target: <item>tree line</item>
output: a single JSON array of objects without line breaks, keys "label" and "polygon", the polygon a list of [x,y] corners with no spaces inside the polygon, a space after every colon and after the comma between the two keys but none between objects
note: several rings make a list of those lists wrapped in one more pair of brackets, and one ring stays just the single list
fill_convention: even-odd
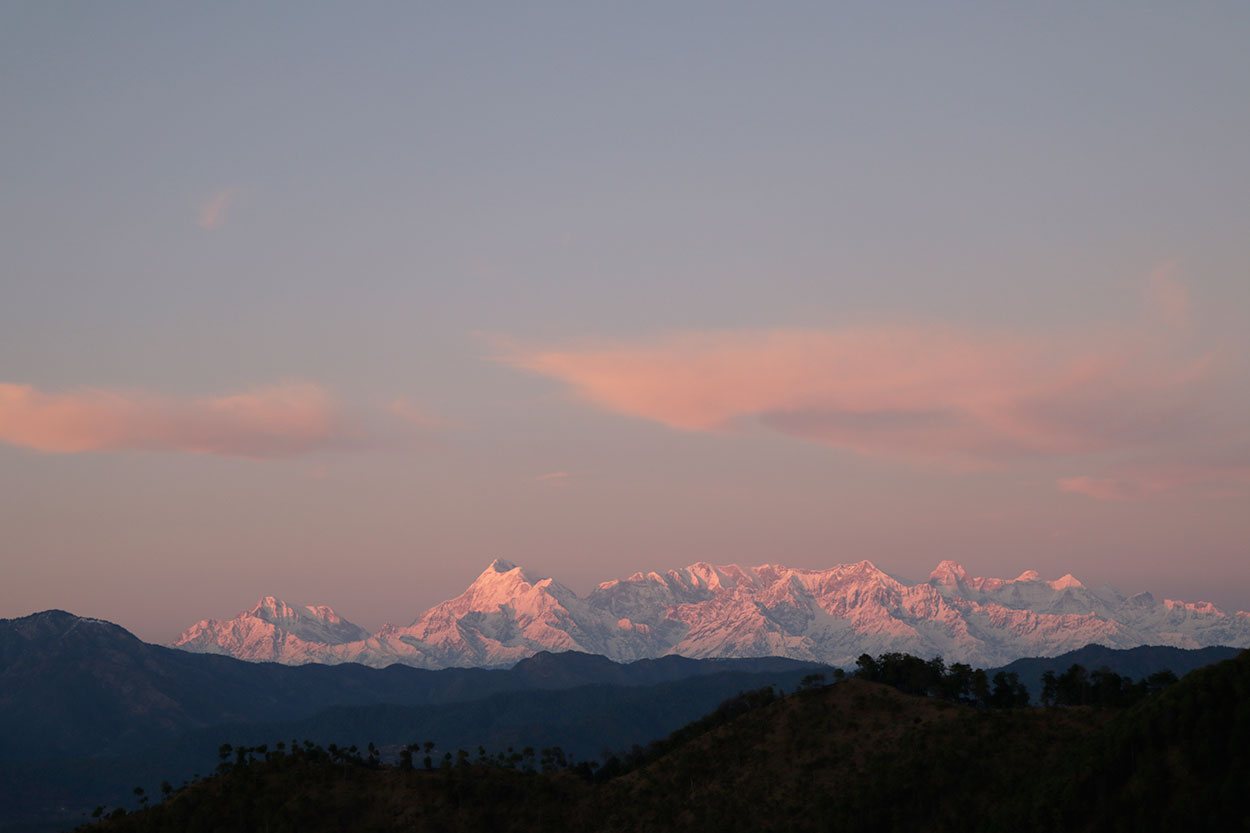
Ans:
[{"label": "tree line", "polygon": [[1158,671],[1136,682],[1130,678],[1113,672],[1105,666],[1090,672],[1079,664],[1075,664],[1059,676],[1049,669],[1043,674],[1041,697],[1043,705],[1127,707],[1159,693],[1179,681],[1177,675],[1169,670]]},{"label": "tree line", "polygon": [[[986,708],[1016,708],[1030,705],[1030,694],[1016,672],[997,671],[991,678],[985,670],[957,662],[947,666],[941,657],[925,660],[906,653],[890,652],[874,657],[864,653],[856,661],[855,677],[888,685],[909,694],[933,697]],[[1091,672],[1079,664],[1073,664],[1060,675],[1049,669],[1042,676],[1041,705],[1046,706],[1100,706],[1124,708],[1156,695],[1178,681],[1177,675],[1169,670],[1158,671],[1138,681],[1103,666]]]},{"label": "tree line", "polygon": [[990,678],[984,669],[975,669],[964,663],[953,663],[948,667],[940,656],[927,660],[905,653],[890,652],[874,657],[864,653],[857,659],[854,677],[889,685],[908,694],[936,697],[955,702],[990,708],[1009,708],[1029,706],[1030,696],[1027,687],[1020,683],[1017,673],[1000,671]]}]

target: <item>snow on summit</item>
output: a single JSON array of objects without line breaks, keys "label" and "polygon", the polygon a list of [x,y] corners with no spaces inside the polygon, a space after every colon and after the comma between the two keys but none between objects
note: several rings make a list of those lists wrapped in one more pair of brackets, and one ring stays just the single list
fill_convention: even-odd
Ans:
[{"label": "snow on summit", "polygon": [[365,629],[340,617],[332,608],[323,605],[295,607],[274,596],[264,596],[249,610],[241,612],[230,620],[205,619],[195,623],[174,642],[176,647],[207,653],[219,653],[246,659],[289,662],[317,662],[321,646],[344,644],[366,639],[370,636]]},{"label": "snow on summit", "polygon": [[1126,597],[1109,586],[1094,592],[1070,574],[1048,581],[1030,569],[1014,579],[974,577],[955,561],[942,561],[924,583],[910,584],[889,575],[868,560],[815,571],[772,564],[750,567],[700,562],[664,573],[650,572],[602,582],[583,598],[552,578],[539,577],[502,558],[494,560],[459,596],[436,605],[402,628],[388,625],[372,635],[324,606],[293,606],[271,595],[229,620],[205,619],[192,626],[174,643],[175,647],[257,661],[341,663],[355,662],[382,667],[396,662],[426,668],[508,665],[543,650],[578,650],[627,661],[673,654],[694,657],[784,656],[848,666],[859,654],[900,651],[987,666],[1003,664],[1019,657],[1055,655],[1093,643],[1122,648],[1155,643],[1189,648],[1213,645],[1250,646],[1250,614],[1227,615],[1210,603],[1156,602],[1149,592]]}]

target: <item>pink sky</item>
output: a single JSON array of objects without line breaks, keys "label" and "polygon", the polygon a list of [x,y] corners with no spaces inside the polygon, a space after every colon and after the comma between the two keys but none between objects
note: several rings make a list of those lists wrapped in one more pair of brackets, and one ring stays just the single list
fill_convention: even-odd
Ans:
[{"label": "pink sky", "polygon": [[1077,19],[1023,9],[938,14],[930,7],[792,12],[645,8],[328,10],[150,9],[141,22],[103,9],[0,10],[12,72],[0,95],[9,118],[0,204],[0,528],[4,534],[0,617],[54,607],[110,619],[162,642],[202,616],[229,616],[271,593],[295,603],[328,603],[359,624],[406,623],[502,557],[586,591],[599,580],[698,561],[821,567],[866,559],[914,581],[949,557],[978,575],[1073,574],[1086,583],[1250,609],[1250,265],[1250,121],[1244,9],[1091,11]]}]

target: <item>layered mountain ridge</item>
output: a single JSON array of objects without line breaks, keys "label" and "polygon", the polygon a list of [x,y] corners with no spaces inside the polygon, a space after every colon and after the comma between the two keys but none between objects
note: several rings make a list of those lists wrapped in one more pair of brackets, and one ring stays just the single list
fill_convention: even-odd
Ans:
[{"label": "layered mountain ridge", "polygon": [[1109,586],[1092,590],[1070,574],[1049,582],[1030,570],[1011,580],[972,576],[957,563],[943,560],[924,583],[907,584],[865,561],[817,570],[767,564],[749,568],[700,562],[664,573],[640,573],[603,583],[583,597],[551,578],[540,578],[503,559],[497,559],[461,594],[430,609],[404,628],[388,625],[372,635],[324,607],[295,608],[271,596],[230,620],[203,619],[184,632],[173,645],[186,650],[292,664],[354,662],[377,667],[398,663],[424,668],[505,666],[542,651],[582,650],[622,662],[674,654],[697,658],[779,656],[845,666],[861,655],[898,651],[985,666],[1001,665],[1024,656],[1053,656],[1093,643],[1119,648],[1154,645],[1195,648],[1219,645],[1250,647],[1250,613],[1227,614],[1208,602],[1157,601],[1147,592],[1128,597]]}]

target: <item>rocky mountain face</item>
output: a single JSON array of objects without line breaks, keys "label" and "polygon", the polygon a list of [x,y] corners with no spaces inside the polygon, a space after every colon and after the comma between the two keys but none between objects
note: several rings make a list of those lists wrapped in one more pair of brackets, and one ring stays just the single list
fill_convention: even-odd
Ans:
[{"label": "rocky mountain face", "polygon": [[1154,645],[1194,648],[1216,645],[1250,646],[1250,612],[1225,613],[1209,603],[1158,602],[1148,593],[1128,597],[1109,587],[1092,590],[1070,575],[1048,582],[1030,570],[1011,580],[970,576],[956,562],[942,561],[926,582],[912,585],[893,578],[866,560],[815,571],[768,564],[750,568],[701,562],[662,574],[653,572],[605,582],[583,597],[550,578],[537,578],[505,560],[496,560],[459,596],[429,609],[407,627],[386,626],[372,636],[325,608],[293,608],[271,596],[231,620],[204,620],[192,626],[173,644],[186,650],[292,664],[354,662],[379,667],[397,663],[426,668],[508,665],[540,651],[578,650],[624,661],[674,654],[698,658],[779,656],[849,666],[859,655],[898,651],[985,666],[1001,665],[1024,656],[1054,656],[1093,643],[1119,648]]}]

